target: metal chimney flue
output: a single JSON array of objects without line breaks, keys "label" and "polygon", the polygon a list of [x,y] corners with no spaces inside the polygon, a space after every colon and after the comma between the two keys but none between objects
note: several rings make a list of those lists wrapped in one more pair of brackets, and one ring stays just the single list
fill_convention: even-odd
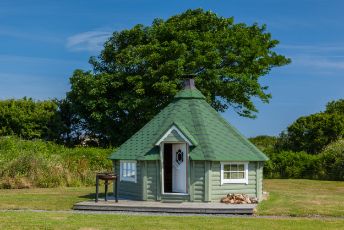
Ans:
[{"label": "metal chimney flue", "polygon": [[196,87],[195,88],[195,83],[194,79],[195,75],[184,75],[183,78],[184,78],[183,87],[185,89],[195,89]]},{"label": "metal chimney flue", "polygon": [[184,89],[194,89],[195,87],[194,79],[185,79],[184,82],[184,86],[183,84]]}]

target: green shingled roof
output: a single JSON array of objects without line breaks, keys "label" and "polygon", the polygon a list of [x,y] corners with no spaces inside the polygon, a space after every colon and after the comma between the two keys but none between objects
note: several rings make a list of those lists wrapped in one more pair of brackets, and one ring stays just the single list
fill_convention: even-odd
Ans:
[{"label": "green shingled roof", "polygon": [[191,89],[184,89],[177,93],[174,100],[141,129],[117,149],[110,157],[110,159],[145,160],[155,160],[160,159],[160,154],[159,147],[154,144],[174,125],[191,141],[190,152],[190,159],[195,160],[228,161],[266,161],[268,158],[244,137],[204,100],[205,98],[199,90],[193,88]]}]

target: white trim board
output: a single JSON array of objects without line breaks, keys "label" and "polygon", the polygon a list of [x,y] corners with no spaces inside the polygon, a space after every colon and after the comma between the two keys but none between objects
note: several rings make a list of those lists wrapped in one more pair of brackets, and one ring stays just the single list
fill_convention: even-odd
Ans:
[{"label": "white trim board", "polygon": [[192,144],[190,140],[174,125],[172,125],[170,129],[161,137],[155,145],[158,146],[162,143],[167,136],[174,130],[178,133],[189,146],[192,146]]}]

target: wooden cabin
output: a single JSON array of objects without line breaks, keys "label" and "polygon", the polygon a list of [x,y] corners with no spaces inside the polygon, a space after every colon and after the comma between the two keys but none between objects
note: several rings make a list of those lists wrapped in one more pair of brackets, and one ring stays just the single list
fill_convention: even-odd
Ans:
[{"label": "wooden cabin", "polygon": [[221,198],[230,193],[241,193],[261,199],[262,193],[263,165],[268,158],[233,127],[216,111],[206,102],[205,97],[195,86],[193,79],[189,79],[184,82],[184,88],[176,94],[174,100],[141,129],[117,149],[110,157],[113,162],[115,173],[121,177],[118,186],[119,197],[137,200],[150,200],[171,202],[175,201],[206,202],[219,202]]}]

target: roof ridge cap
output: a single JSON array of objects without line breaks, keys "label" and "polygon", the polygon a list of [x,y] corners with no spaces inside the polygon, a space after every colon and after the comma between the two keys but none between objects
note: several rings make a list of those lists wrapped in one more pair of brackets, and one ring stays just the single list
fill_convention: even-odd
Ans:
[{"label": "roof ridge cap", "polygon": [[176,99],[206,99],[206,98],[202,93],[201,91],[196,88],[186,88],[188,89],[183,89],[177,92],[175,96],[173,97]]}]

